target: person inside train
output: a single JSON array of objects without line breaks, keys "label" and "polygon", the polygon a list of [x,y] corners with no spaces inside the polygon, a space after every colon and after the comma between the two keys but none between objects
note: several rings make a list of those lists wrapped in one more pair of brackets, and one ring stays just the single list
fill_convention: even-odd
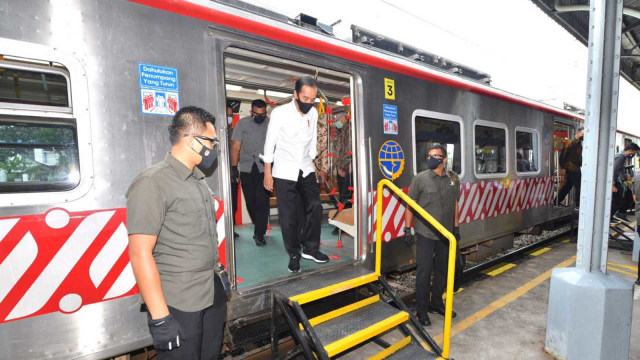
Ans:
[{"label": "person inside train", "polygon": [[353,187],[352,177],[351,152],[351,134],[350,123],[345,113],[337,114],[335,125],[338,130],[336,141],[335,160],[336,165],[338,189],[340,196],[340,202],[347,208],[351,207],[352,191],[349,189]]},{"label": "person inside train", "polygon": [[[238,204],[238,186],[240,182],[239,174],[233,172],[233,169],[231,172],[231,193],[232,197],[231,201],[232,207],[232,219],[234,228],[236,224],[236,216]],[[227,116],[227,127],[228,143],[232,145],[232,138],[234,130],[233,124],[233,120],[234,112],[233,107],[229,103],[226,108]],[[239,234],[234,231],[234,236],[235,238],[239,237]]]},{"label": "person inside train", "polygon": [[[275,186],[279,219],[284,242],[289,258],[288,271],[293,272],[300,272],[300,257],[320,263],[328,262],[330,258],[319,250],[322,209],[313,159],[317,156],[317,123],[318,113],[314,106],[317,93],[317,87],[314,79],[310,77],[301,77],[295,82],[294,98],[291,102],[276,108],[272,111],[262,157],[264,164],[264,187],[271,192]],[[304,236],[300,239],[299,218],[296,213],[305,211],[306,218]],[[298,198],[302,199],[303,209],[298,209]]]},{"label": "person inside train", "polygon": [[559,191],[557,199],[554,200],[554,204],[560,206],[573,187],[575,190],[576,208],[579,207],[581,179],[582,153],[582,144],[584,136],[584,127],[579,127],[576,132],[574,138],[565,144],[561,152],[559,160],[561,169],[564,168],[566,172],[566,180],[563,186]]},{"label": "person inside train", "polygon": [[628,160],[633,158],[640,150],[640,146],[630,141],[624,148],[623,152],[615,155],[613,165],[613,185],[612,190],[613,192],[611,208],[611,221],[628,221],[624,212],[626,208],[625,204],[625,191],[627,188],[624,184],[628,179],[628,173],[625,165]]},{"label": "person inside train", "polygon": [[532,171],[531,166],[529,161],[523,158],[523,155],[519,152],[516,153],[517,161],[517,171],[519,172]]},{"label": "person inside train", "polygon": [[[405,212],[404,240],[408,247],[416,243],[416,260],[417,264],[416,279],[416,299],[417,317],[422,325],[427,326],[431,324],[428,312],[445,315],[445,308],[442,297],[444,292],[447,275],[448,250],[449,242],[445,237],[420,216],[414,216],[413,211],[408,205]],[[458,217],[458,202],[460,194],[460,183],[456,173],[447,169],[447,151],[445,146],[436,144],[429,149],[427,159],[428,169],[419,173],[412,179],[408,194],[414,200],[459,240]],[[435,273],[433,285],[431,283],[431,273]],[[411,223],[415,231],[415,236],[411,230]],[[454,311],[452,317],[457,316]]]},{"label": "person inside train", "polygon": [[265,101],[256,98],[251,104],[250,115],[239,120],[235,127],[232,138],[231,153],[232,177],[239,177],[248,212],[255,227],[253,237],[257,247],[266,245],[265,235],[269,216],[269,195],[263,185],[264,179],[264,164],[259,155],[263,151],[269,120],[267,116],[267,109]]},{"label": "person inside train", "polygon": [[154,346],[158,352],[158,359],[217,359],[220,353],[230,285],[224,267],[219,261],[214,202],[211,191],[200,168],[211,168],[218,155],[216,132],[214,126],[215,118],[207,111],[192,105],[181,109],[176,113],[169,127],[169,137],[172,145],[164,160],[146,169],[134,179],[127,192],[127,220],[129,239],[129,255],[134,275],[147,311],[148,323]]}]

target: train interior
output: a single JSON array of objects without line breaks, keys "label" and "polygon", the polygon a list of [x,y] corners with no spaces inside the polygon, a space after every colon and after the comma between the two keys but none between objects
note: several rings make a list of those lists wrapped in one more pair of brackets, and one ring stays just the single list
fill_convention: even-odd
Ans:
[{"label": "train interior", "polygon": [[[355,174],[339,177],[338,164],[340,154],[345,155],[338,148],[345,137],[353,139],[352,126],[338,128],[335,124],[341,120],[353,123],[351,108],[352,80],[349,74],[239,48],[230,48],[225,51],[224,66],[227,109],[233,112],[232,127],[241,119],[250,115],[252,101],[258,99],[266,101],[268,115],[276,107],[292,101],[295,80],[303,76],[315,77],[319,89],[316,104],[319,135],[325,128],[327,136],[318,136],[318,156],[315,163],[316,167],[325,166],[328,174],[326,184],[320,184],[320,197],[323,207],[320,250],[332,259],[327,263],[319,264],[309,260],[301,260],[302,273],[353,261],[356,256],[355,231],[353,200]],[[253,239],[254,227],[248,211],[241,185],[232,184],[232,192],[238,193],[234,218],[234,245],[237,287],[240,291],[295,276],[287,270],[289,258],[284,246],[278,218],[277,202],[275,193],[269,193],[269,224],[265,236],[266,246],[257,246]],[[349,163],[353,153],[348,149]],[[354,143],[352,139],[347,147]]]},{"label": "train interior", "polygon": [[[553,175],[554,183],[554,199],[556,199],[559,191],[565,183],[565,176],[564,169],[561,168],[560,163],[560,156],[565,143],[569,141],[575,134],[574,126],[559,122],[554,122],[554,171]],[[553,204],[557,206],[560,205],[568,206],[574,203],[574,191],[570,191],[572,192],[565,198],[561,204]]]}]

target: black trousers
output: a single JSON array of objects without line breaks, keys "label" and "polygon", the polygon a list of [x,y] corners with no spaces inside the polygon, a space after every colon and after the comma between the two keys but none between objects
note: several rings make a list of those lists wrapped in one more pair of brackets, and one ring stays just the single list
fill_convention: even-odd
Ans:
[{"label": "black trousers", "polygon": [[254,163],[250,173],[244,172],[240,172],[242,190],[244,194],[248,212],[255,226],[254,231],[254,235],[263,235],[266,233],[269,214],[269,194],[263,185],[264,173],[259,172],[258,166]]},{"label": "black trousers", "polygon": [[169,310],[174,319],[179,322],[183,330],[184,339],[181,342],[181,346],[170,351],[164,351],[158,352],[158,360],[217,360],[220,354],[222,342],[224,335],[224,323],[227,311],[227,301],[225,292],[221,282],[217,276],[215,276],[215,293],[213,305],[200,311],[192,312],[184,312],[169,306]]},{"label": "black trousers", "polygon": [[[320,228],[322,216],[322,208],[319,196],[319,187],[317,182],[315,173],[313,171],[305,177],[302,176],[302,172],[300,170],[297,181],[293,181],[284,179],[274,178],[274,185],[276,192],[279,220],[282,232],[285,248],[290,256],[299,255],[302,246],[306,252],[313,252],[318,250],[320,238]],[[305,218],[304,222],[300,221],[300,213],[304,212]],[[304,229],[301,228],[304,223]]]},{"label": "black trousers", "polygon": [[234,183],[232,179],[231,184],[232,205],[232,218],[233,224],[235,227],[236,223],[236,218],[238,199],[238,187],[239,183],[235,182]]},{"label": "black trousers", "polygon": [[576,206],[579,206],[580,195],[581,177],[581,171],[572,172],[574,171],[567,171],[567,178],[565,183],[559,192],[557,200],[560,204],[569,193],[574,186],[576,190]]},{"label": "black trousers", "polygon": [[[416,234],[417,239],[416,244],[416,259],[417,263],[416,282],[416,307],[419,313],[426,314],[430,307],[437,308],[443,308],[444,304],[442,298],[445,288],[448,253],[448,241],[439,239],[437,240],[430,239],[419,234]],[[431,283],[431,279],[432,270],[435,274],[432,287]]]},{"label": "black trousers", "polygon": [[613,217],[618,211],[622,211],[625,206],[624,205],[624,195],[623,193],[624,189],[623,185],[619,182],[615,182],[614,186],[616,187],[617,191],[612,193],[611,209],[610,216]]},{"label": "black trousers", "polygon": [[352,174],[347,172],[347,176],[343,177],[338,174],[337,179],[338,190],[340,195],[340,202],[344,204],[346,208],[350,208],[352,204],[348,201],[352,199],[352,191],[348,188],[352,186]]}]

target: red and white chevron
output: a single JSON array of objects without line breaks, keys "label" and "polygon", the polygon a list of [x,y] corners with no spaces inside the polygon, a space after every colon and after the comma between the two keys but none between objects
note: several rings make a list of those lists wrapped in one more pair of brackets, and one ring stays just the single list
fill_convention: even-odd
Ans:
[{"label": "red and white chevron", "polygon": [[[54,208],[43,214],[0,218],[0,294],[0,323],[54,312],[73,313],[83,306],[138,293],[127,251],[128,241],[126,226],[126,212],[125,208],[92,211],[70,212],[61,208]],[[216,216],[220,257],[224,263],[224,226],[223,203],[216,198]]]}]

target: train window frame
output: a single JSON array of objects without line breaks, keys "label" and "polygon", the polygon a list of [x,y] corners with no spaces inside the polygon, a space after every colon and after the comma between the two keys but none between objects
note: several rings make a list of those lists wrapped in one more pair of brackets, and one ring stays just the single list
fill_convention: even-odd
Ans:
[{"label": "train window frame", "polygon": [[[525,127],[519,126],[514,127],[514,155],[517,151],[517,132],[531,133],[536,135],[537,156],[537,160],[536,169],[538,170],[532,171],[517,171],[517,164],[514,163],[515,165],[516,174],[519,176],[536,176],[541,173],[540,158],[541,160],[540,132],[536,129]],[[513,160],[517,161],[517,157]]]},{"label": "train window frame", "polygon": [[461,179],[464,178],[465,170],[465,148],[463,145],[465,138],[465,128],[463,118],[457,115],[450,114],[421,109],[416,109],[412,114],[412,154],[413,176],[417,175],[417,157],[416,134],[416,118],[419,117],[432,118],[438,120],[458,123],[460,126],[460,154],[461,158],[460,165],[460,173],[456,175]]},{"label": "train window frame", "polygon": [[[478,179],[492,179],[507,177],[510,172],[510,164],[511,160],[510,153],[510,135],[508,126],[506,124],[498,122],[480,119],[476,119],[473,123],[472,135],[473,163],[473,170],[474,176]],[[506,157],[505,162],[505,168],[504,172],[494,173],[478,173],[477,169],[475,152],[476,140],[476,126],[482,126],[495,128],[505,130],[505,153]]]},{"label": "train window frame", "polygon": [[[93,146],[91,138],[91,130],[88,81],[86,71],[80,59],[71,53],[45,45],[5,39],[0,38],[0,46],[3,50],[3,65],[22,68],[25,70],[50,72],[63,75],[67,81],[68,107],[0,102],[0,116],[3,120],[13,122],[38,122],[43,124],[62,125],[71,125],[75,126],[75,131],[80,178],[76,186],[70,189],[60,190],[43,189],[38,191],[0,193],[0,208],[8,208],[20,206],[48,206],[69,203],[85,196],[92,188],[94,181]],[[44,65],[55,64],[55,69]]]}]

